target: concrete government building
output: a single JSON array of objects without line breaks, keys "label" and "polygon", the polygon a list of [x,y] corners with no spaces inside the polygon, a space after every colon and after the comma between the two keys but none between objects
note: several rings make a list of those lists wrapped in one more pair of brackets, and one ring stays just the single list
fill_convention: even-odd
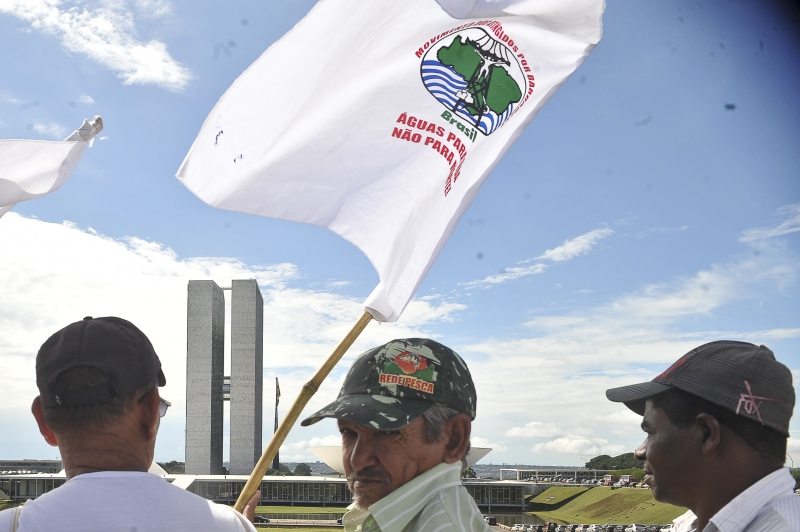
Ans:
[{"label": "concrete government building", "polygon": [[[225,473],[223,466],[223,401],[230,400],[230,475],[249,475],[262,453],[263,345],[263,298],[256,280],[233,280],[231,287],[221,288],[212,280],[198,280],[188,282],[186,416],[186,431],[185,454],[186,473],[192,475],[221,475]],[[231,376],[224,376],[225,294],[228,289],[231,293]]]}]

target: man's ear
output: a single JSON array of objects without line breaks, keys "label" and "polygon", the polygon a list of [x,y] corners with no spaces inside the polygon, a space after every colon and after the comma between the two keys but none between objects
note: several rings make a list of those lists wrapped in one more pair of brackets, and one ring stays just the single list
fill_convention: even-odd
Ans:
[{"label": "man's ear", "polygon": [[52,446],[58,446],[57,438],[44,419],[40,397],[38,395],[32,403],[31,411],[38,425],[40,431],[46,442]]},{"label": "man's ear", "polygon": [[143,436],[149,441],[154,441],[156,437],[160,416],[159,412],[161,399],[157,388],[154,388],[147,393],[145,398],[140,405],[138,405]]},{"label": "man's ear", "polygon": [[701,435],[702,453],[706,455],[712,454],[718,450],[721,444],[721,430],[720,425],[717,419],[711,415],[706,413],[700,413],[695,420],[695,427]]},{"label": "man's ear", "polygon": [[444,459],[446,463],[450,464],[461,461],[466,454],[471,432],[471,421],[468,415],[460,413],[452,417],[447,421],[443,431],[447,438],[447,443],[445,447],[445,454]]}]

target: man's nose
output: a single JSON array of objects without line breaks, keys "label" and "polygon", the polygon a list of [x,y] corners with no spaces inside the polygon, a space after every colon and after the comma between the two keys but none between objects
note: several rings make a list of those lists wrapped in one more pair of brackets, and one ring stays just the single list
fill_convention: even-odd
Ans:
[{"label": "man's nose", "polygon": [[641,461],[645,461],[646,459],[646,449],[647,439],[645,439],[643,443],[635,450],[634,455],[637,460]]},{"label": "man's nose", "polygon": [[353,470],[359,471],[378,464],[375,450],[375,440],[368,435],[362,434],[358,437],[350,452],[350,464]]}]

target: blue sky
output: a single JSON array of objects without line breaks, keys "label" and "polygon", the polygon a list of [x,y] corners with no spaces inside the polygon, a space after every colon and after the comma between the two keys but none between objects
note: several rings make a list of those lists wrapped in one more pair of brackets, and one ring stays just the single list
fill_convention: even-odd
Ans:
[{"label": "blue sky", "polygon": [[[607,5],[602,41],[580,69],[563,85],[488,179],[398,323],[372,324],[310,404],[307,414],[334,398],[353,355],[398,336],[431,336],[456,349],[473,369],[479,400],[473,443],[495,447],[485,462],[578,465],[596,454],[632,451],[642,438],[636,416],[604,399],[605,388],[650,379],[689,349],[707,341],[729,338],[767,344],[797,375],[800,370],[800,99],[800,14],[779,2],[707,1],[619,2]],[[265,443],[271,427],[275,375],[281,377],[282,411],[356,318],[378,278],[367,259],[352,245],[320,228],[212,209],[197,199],[173,177],[209,110],[238,75],[309,10],[314,2],[134,0],[24,1],[0,0],[0,138],[60,139],[97,113],[107,126],[67,183],[51,196],[20,204],[0,220],[0,358],[5,363],[0,388],[7,391],[0,405],[0,458],[43,458],[58,455],[42,441],[27,408],[35,394],[34,353],[50,333],[86,315],[120,315],[137,323],[153,340],[170,381],[163,394],[176,406],[163,421],[156,452],[157,460],[183,460],[186,284],[189,279],[258,278],[265,297]],[[337,441],[334,423],[293,429],[281,454],[285,459],[312,460],[307,446]],[[792,439],[790,451],[800,456],[800,439]]]}]

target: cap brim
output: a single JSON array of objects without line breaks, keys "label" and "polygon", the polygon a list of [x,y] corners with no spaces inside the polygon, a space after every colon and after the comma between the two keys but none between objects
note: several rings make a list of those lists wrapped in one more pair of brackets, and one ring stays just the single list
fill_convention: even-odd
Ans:
[{"label": "cap brim", "polygon": [[157,377],[158,387],[162,387],[166,385],[166,379],[162,369],[159,369],[158,372]]},{"label": "cap brim", "polygon": [[671,386],[654,382],[646,382],[627,386],[610,389],[606,391],[606,396],[610,401],[623,403],[634,412],[640,415],[644,415],[645,403],[647,399],[664,392],[672,388]]},{"label": "cap brim", "polygon": [[308,426],[317,422],[324,418],[334,418],[346,420],[378,430],[396,430],[405,426],[412,422],[430,408],[434,404],[428,401],[406,398],[395,398],[378,395],[352,394],[338,397],[335,401],[301,422],[301,426]]}]

